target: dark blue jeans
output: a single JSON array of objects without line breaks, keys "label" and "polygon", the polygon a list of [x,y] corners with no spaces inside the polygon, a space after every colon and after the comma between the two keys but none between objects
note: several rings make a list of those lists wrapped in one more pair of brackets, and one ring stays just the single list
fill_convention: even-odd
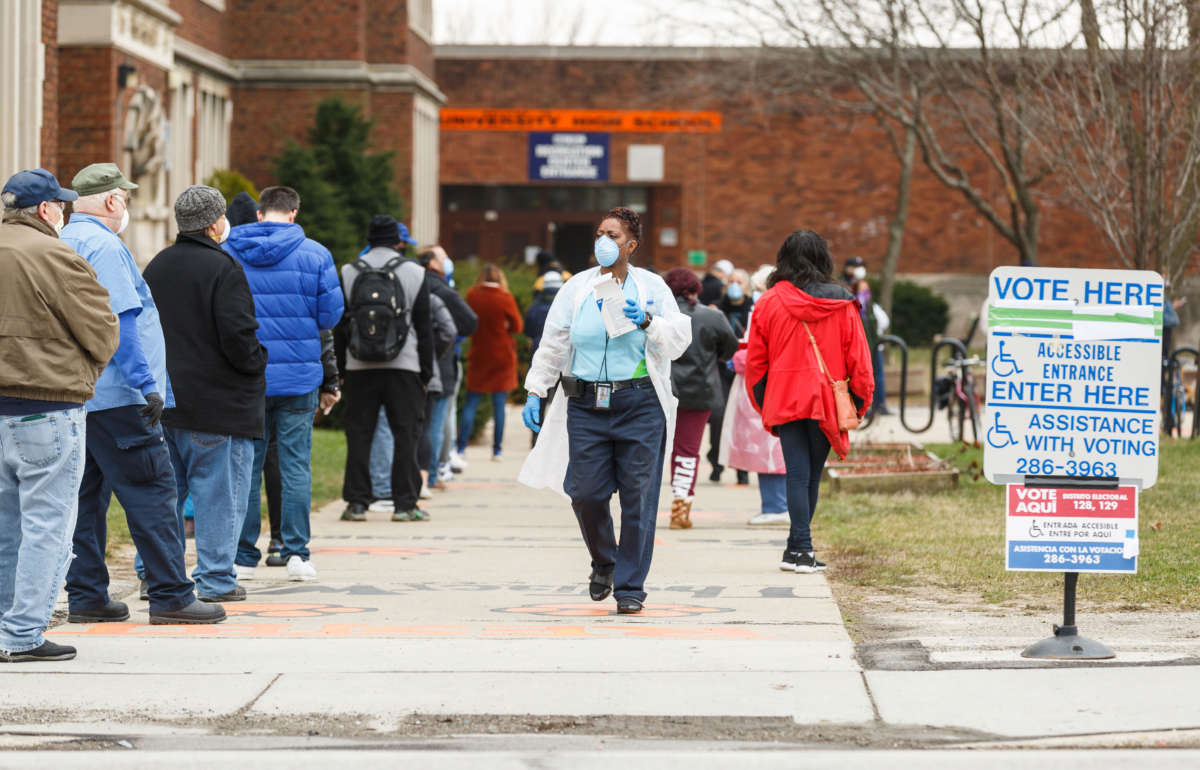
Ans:
[{"label": "dark blue jeans", "polygon": [[[615,598],[645,599],[644,583],[651,564],[664,457],[666,430],[665,417],[653,386],[646,384],[613,393],[611,410],[590,409],[586,397],[569,399],[567,419],[569,454],[564,490],[570,498],[590,555],[593,569],[613,574]],[[613,492],[618,492],[621,508],[621,532],[619,545],[616,539],[609,505]]]},{"label": "dark blue jeans", "polygon": [[873,399],[872,408],[879,409],[886,408],[886,384],[884,364],[884,356],[882,351],[877,347],[872,352],[872,362],[875,387]]},{"label": "dark blue jeans", "polygon": [[107,509],[113,492],[125,510],[131,537],[145,565],[151,612],[171,612],[194,602],[193,583],[187,577],[176,509],[177,495],[175,478],[162,427],[149,428],[140,416],[140,404],[90,412],[87,417],[86,441],[87,453],[83,479],[79,491],[79,511],[73,543],[75,557],[68,572],[66,584],[70,608],[77,610],[98,609],[108,602],[109,575],[105,563]]},{"label": "dark blue jeans", "polygon": [[[310,520],[312,489],[311,459],[313,438],[313,420],[319,400],[318,390],[309,393],[291,396],[271,396],[266,398],[266,437],[276,436],[281,482],[281,521],[282,555],[285,560],[297,554],[304,560],[309,560]],[[242,523],[235,561],[238,565],[254,567],[263,556],[256,544],[261,531],[261,484],[268,443],[266,438],[255,440],[247,504]]]},{"label": "dark blue jeans", "polygon": [[[462,454],[465,450],[473,429],[477,409],[485,394],[478,392],[468,391],[463,409],[457,442],[458,453]],[[493,446],[493,455],[501,454],[505,420],[505,407],[508,392],[490,393],[493,410],[494,429]]]},{"label": "dark blue jeans", "polygon": [[777,430],[782,446],[786,466],[788,511],[791,519],[791,527],[787,544],[788,551],[812,552],[811,523],[818,500],[819,488],[824,465],[831,447],[828,440],[815,420],[803,419],[779,425]]}]

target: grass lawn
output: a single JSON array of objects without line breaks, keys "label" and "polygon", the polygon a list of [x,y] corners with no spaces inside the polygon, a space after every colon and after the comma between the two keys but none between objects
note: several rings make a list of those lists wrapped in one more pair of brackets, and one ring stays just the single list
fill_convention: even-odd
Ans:
[{"label": "grass lawn", "polygon": [[[341,430],[314,429],[312,461],[313,477],[313,510],[319,508],[332,500],[340,498],[346,453],[345,434]],[[107,516],[108,524],[108,546],[110,551],[115,546],[130,544],[131,540],[124,511],[114,496],[110,504]],[[262,515],[265,521],[267,514],[266,499],[262,494]]]},{"label": "grass lawn", "polygon": [[[1062,574],[1005,572],[1003,488],[991,485],[978,474],[983,451],[958,445],[928,445],[935,454],[949,458],[963,470],[958,490],[930,493],[823,495],[814,524],[814,534],[831,555],[831,580],[881,590],[934,588],[978,597],[990,603],[1013,602],[1033,608],[1061,604]],[[1195,510],[1200,497],[1200,442],[1163,438],[1158,483],[1140,498],[1140,561],[1138,575],[1082,575],[1079,597],[1089,606],[1125,610],[1200,609],[1200,518]]]}]

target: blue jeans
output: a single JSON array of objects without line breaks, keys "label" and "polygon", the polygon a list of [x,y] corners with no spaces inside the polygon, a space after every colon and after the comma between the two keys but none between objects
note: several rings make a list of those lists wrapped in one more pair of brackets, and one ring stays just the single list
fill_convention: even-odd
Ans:
[{"label": "blue jeans", "polygon": [[372,491],[375,498],[381,500],[388,500],[392,498],[391,477],[394,454],[394,438],[388,422],[385,409],[381,406],[370,450],[370,461],[369,465]]},{"label": "blue jeans", "polygon": [[0,417],[0,650],[12,653],[25,652],[40,647],[69,564],[78,507],[78,487],[82,479],[85,456],[86,413],[82,406],[34,417]]},{"label": "blue jeans", "polygon": [[243,520],[253,458],[253,441],[249,439],[166,427],[165,431],[176,479],[178,532],[181,545],[185,546],[183,526],[187,499],[193,500],[196,513],[194,521],[197,564],[192,574],[199,596],[214,598],[233,591],[237,585],[234,561]]},{"label": "blue jeans", "polygon": [[884,356],[882,351],[877,348],[872,353],[872,361],[874,380],[875,385],[872,408],[882,409],[886,407],[886,384],[884,366]]},{"label": "blue jeans", "polygon": [[[314,417],[319,398],[318,390],[314,389],[311,393],[292,396],[270,396],[266,398],[266,432],[268,437],[274,432],[277,442],[281,483],[281,523],[282,557],[286,560],[295,554],[307,561],[309,557],[310,517],[312,490],[311,461]],[[261,531],[261,483],[268,441],[258,438],[254,443],[254,456],[250,479],[248,502],[237,549],[236,564],[244,566],[256,566],[263,555],[256,545]]]},{"label": "blue jeans", "polygon": [[803,419],[779,425],[777,430],[782,446],[786,466],[787,500],[791,523],[787,546],[788,551],[812,552],[811,521],[818,501],[819,487],[824,465],[831,447],[828,440],[815,420]]},{"label": "blue jeans", "polygon": [[[613,576],[615,598],[645,599],[644,583],[651,565],[665,449],[666,423],[663,411],[653,387],[648,384],[613,392],[609,411],[587,407],[588,396],[569,399],[567,418],[569,457],[564,490],[571,500],[594,569]],[[618,493],[621,510],[620,542],[616,540],[609,502],[614,492]]]},{"label": "blue jeans", "polygon": [[[457,442],[457,449],[460,454],[464,452],[473,430],[476,412],[479,404],[483,398],[484,394],[479,392],[468,391],[463,410]],[[501,453],[505,416],[504,408],[507,400],[507,392],[490,393],[493,407],[494,425],[493,455]]]},{"label": "blue jeans", "polygon": [[441,454],[444,441],[444,431],[447,414],[451,408],[453,396],[437,397],[434,401],[429,419],[428,432],[431,444],[431,458],[428,469],[430,483],[437,481]]},{"label": "blue jeans", "polygon": [[767,514],[782,513],[788,512],[786,474],[772,474],[758,473],[761,508],[761,513]]}]

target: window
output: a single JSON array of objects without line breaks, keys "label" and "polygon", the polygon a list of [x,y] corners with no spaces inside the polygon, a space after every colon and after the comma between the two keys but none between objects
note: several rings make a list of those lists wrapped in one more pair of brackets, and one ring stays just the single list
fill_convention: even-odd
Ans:
[{"label": "window", "polygon": [[227,85],[202,76],[199,81],[196,127],[196,151],[195,182],[203,182],[216,170],[229,168],[230,156],[229,139],[232,116],[232,106]]}]

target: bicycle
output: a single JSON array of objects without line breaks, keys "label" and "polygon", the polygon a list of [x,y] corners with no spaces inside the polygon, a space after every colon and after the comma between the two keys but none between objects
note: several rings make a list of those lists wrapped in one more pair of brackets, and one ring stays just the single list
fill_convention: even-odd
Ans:
[{"label": "bicycle", "polygon": [[975,388],[975,376],[970,369],[980,367],[986,363],[978,357],[964,357],[947,360],[944,365],[950,385],[946,406],[952,442],[964,442],[964,424],[969,418],[974,445],[978,445],[980,440],[979,428],[981,400]]},{"label": "bicycle", "polygon": [[[1179,357],[1183,355],[1190,355],[1200,364],[1200,350],[1190,346],[1181,346],[1173,351],[1163,362],[1163,378],[1161,391],[1162,429],[1168,436],[1183,437],[1183,421],[1188,410],[1193,408],[1188,402],[1187,392],[1182,380],[1183,363]],[[1194,416],[1191,435],[1194,439],[1200,427],[1200,423]]]}]

